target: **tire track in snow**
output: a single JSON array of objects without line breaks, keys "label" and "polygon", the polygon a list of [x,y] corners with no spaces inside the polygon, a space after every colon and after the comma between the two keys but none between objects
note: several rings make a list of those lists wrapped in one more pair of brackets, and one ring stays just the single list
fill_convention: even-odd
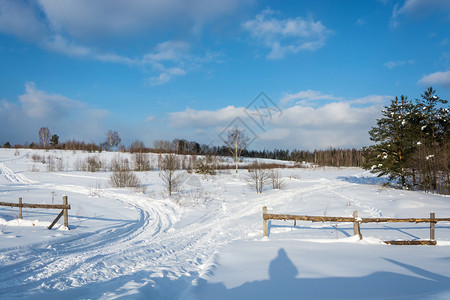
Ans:
[{"label": "tire track in snow", "polygon": [[[161,210],[157,210],[153,209],[154,217],[150,218],[150,213],[139,205],[129,200],[130,196],[116,194],[109,192],[106,196],[133,205],[139,212],[139,218],[135,224],[112,234],[108,234],[111,228],[99,231],[91,235],[82,235],[73,239],[51,244],[51,249],[49,250],[27,248],[8,251],[8,256],[27,257],[26,260],[1,268],[4,269],[14,270],[13,274],[5,272],[0,273],[0,295],[6,294],[9,291],[13,291],[19,285],[28,289],[35,289],[43,285],[64,287],[69,287],[60,283],[60,277],[64,277],[67,273],[76,273],[76,269],[87,269],[83,266],[90,265],[92,261],[101,260],[106,257],[120,254],[125,252],[134,245],[135,240],[140,240],[142,235],[147,236],[147,233],[150,229],[150,236],[154,235],[166,228],[171,226],[171,218],[165,217]],[[71,186],[65,188],[65,190],[72,191],[88,191],[87,189]],[[48,188],[47,184],[40,188]],[[58,189],[64,189],[64,187],[59,186]],[[86,277],[85,273],[81,276]],[[73,282],[70,287],[74,286]]]},{"label": "tire track in snow", "polygon": [[[151,280],[151,276],[162,277],[164,272],[173,278],[178,278],[185,275],[191,276],[192,280],[196,279],[200,273],[208,270],[211,266],[215,252],[226,243],[236,238],[239,229],[232,225],[243,215],[221,214],[220,218],[208,218],[200,224],[192,224],[174,231],[168,230],[172,227],[174,220],[174,208],[163,201],[145,202],[137,196],[117,195],[108,191],[108,197],[116,198],[134,205],[141,210],[141,215],[134,229],[127,230],[120,236],[113,239],[104,238],[104,242],[95,242],[96,237],[100,236],[101,232],[88,238],[80,248],[80,240],[71,241],[61,246],[53,245],[51,250],[33,253],[29,248],[25,256],[34,255],[32,262],[27,261],[26,267],[19,273],[9,280],[0,277],[1,283],[0,294],[6,294],[18,289],[10,286],[19,285],[38,294],[44,290],[63,290],[76,287],[80,287],[87,284],[103,282],[123,276],[134,274],[143,270],[147,271],[147,280]],[[252,202],[247,204],[241,204],[239,210],[246,211],[246,215],[252,215],[261,209]],[[180,289],[187,288],[188,283]],[[223,228],[231,229],[223,232]]]},{"label": "tire track in snow", "polygon": [[[16,297],[18,290],[23,290],[23,296],[36,295],[46,291],[59,290],[66,290],[87,285],[91,283],[100,283],[144,271],[147,282],[153,277],[162,277],[166,274],[175,279],[188,274],[194,281],[199,273],[209,268],[216,250],[225,243],[236,238],[237,229],[233,225],[242,215],[235,216],[224,213],[218,218],[209,216],[199,224],[192,224],[176,230],[170,230],[177,220],[175,204],[165,201],[152,201],[136,195],[126,195],[105,190],[103,196],[130,204],[140,213],[136,223],[121,229],[110,228],[52,243],[46,248],[47,243],[19,249],[5,249],[11,264],[1,267],[3,271],[0,275],[0,294],[6,297],[10,294]],[[37,188],[66,191],[88,195],[89,189],[80,186],[41,184],[36,182]],[[2,172],[10,181],[20,183],[36,183],[17,175],[2,164]],[[241,208],[248,216],[256,211],[255,204],[241,204]],[[222,228],[232,228],[223,232]]]},{"label": "tire track in snow", "polygon": [[4,164],[0,162],[0,174],[4,176],[8,181],[15,183],[30,184],[35,182],[25,177],[24,175],[15,173],[11,169],[7,168]]}]

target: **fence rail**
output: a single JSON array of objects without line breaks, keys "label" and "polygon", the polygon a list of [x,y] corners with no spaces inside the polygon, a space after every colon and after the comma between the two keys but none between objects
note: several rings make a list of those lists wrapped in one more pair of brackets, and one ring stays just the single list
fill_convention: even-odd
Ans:
[{"label": "fence rail", "polygon": [[419,245],[428,244],[436,245],[435,236],[435,223],[445,221],[450,222],[450,218],[436,218],[434,213],[430,213],[430,218],[359,218],[357,210],[353,212],[353,217],[338,217],[316,216],[282,214],[268,214],[266,205],[263,208],[263,236],[268,237],[269,235],[268,224],[268,220],[294,220],[294,227],[296,221],[326,222],[351,222],[354,226],[354,234],[359,236],[362,239],[360,224],[365,223],[404,222],[417,223],[430,223],[430,240],[399,241],[385,241],[385,243],[399,245]]},{"label": "fence rail", "polygon": [[19,203],[0,202],[0,206],[17,207],[19,208],[19,219],[23,218],[22,212],[22,208],[30,208],[53,209],[61,209],[61,211],[55,219],[48,228],[48,229],[52,229],[53,227],[59,219],[63,216],[64,216],[64,226],[68,228],[69,230],[68,221],[68,210],[72,208],[71,207],[68,203],[68,198],[67,196],[63,196],[63,204],[34,204],[24,203],[22,202],[22,198],[19,198]]},{"label": "fence rail", "polygon": [[16,203],[0,202],[0,206],[18,207],[21,208],[34,208],[53,209],[71,209],[71,206],[69,205],[59,204],[40,204]]}]

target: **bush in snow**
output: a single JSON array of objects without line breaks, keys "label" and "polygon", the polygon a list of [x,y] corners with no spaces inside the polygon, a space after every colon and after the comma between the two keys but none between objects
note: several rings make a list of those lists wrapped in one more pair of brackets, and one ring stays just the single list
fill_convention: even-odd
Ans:
[{"label": "bush in snow", "polygon": [[136,188],[140,187],[141,183],[135,174],[130,170],[128,161],[127,159],[123,159],[119,156],[115,156],[112,161],[112,166],[113,172],[110,177],[111,185],[114,187],[131,187]]},{"label": "bush in snow", "polygon": [[250,165],[248,171],[249,171],[248,180],[250,183],[255,189],[257,193],[262,193],[264,188],[264,187],[271,178],[271,174],[270,170],[261,167],[261,165],[257,162],[259,161],[256,161]]},{"label": "bush in snow", "polygon": [[121,169],[119,170],[115,170],[110,177],[111,185],[114,187],[120,187],[118,188],[126,187],[140,188],[141,184],[140,180],[137,177],[131,170],[127,169]]}]

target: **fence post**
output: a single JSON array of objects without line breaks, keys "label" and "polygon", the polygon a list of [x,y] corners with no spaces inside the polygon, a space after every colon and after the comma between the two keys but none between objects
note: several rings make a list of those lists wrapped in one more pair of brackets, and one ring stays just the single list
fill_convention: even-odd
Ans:
[{"label": "fence post", "polygon": [[[68,211],[67,209],[63,209],[64,213],[64,226],[68,228]],[[63,203],[64,205],[68,205],[68,198],[67,196],[63,196]]]},{"label": "fence post", "polygon": [[358,235],[360,239],[362,239],[362,235],[360,229],[360,222],[358,220],[358,211],[355,210],[353,213],[353,216],[355,220],[354,223],[354,235]]},{"label": "fence post", "polygon": [[[430,240],[435,240],[435,226],[436,222],[430,221]],[[430,213],[430,219],[435,219],[435,213]]]},{"label": "fence post", "polygon": [[19,206],[20,204],[19,209],[19,219],[22,219],[23,218],[22,213],[22,199],[20,196],[19,201]]},{"label": "fence post", "polygon": [[265,206],[263,206],[263,235],[264,237],[268,237],[268,221],[264,218],[267,213],[267,207]]}]

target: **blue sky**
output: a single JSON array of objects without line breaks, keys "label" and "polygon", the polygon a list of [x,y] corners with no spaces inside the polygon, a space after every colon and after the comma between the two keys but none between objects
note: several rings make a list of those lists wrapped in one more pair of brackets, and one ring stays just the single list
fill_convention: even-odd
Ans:
[{"label": "blue sky", "polygon": [[237,0],[224,1],[202,0],[181,1],[177,0],[60,0],[0,0],[0,142],[20,143],[37,141],[39,127],[46,126],[63,140],[81,139],[87,142],[103,142],[108,129],[117,130],[126,146],[138,138],[151,147],[154,140],[182,138],[221,145],[220,135],[230,126],[240,125],[254,140],[249,148],[260,149],[287,148],[308,149],[334,147],[361,147],[370,143],[367,132],[380,116],[380,109],[394,97],[403,94],[414,100],[431,84],[442,99],[450,99],[450,0],[359,0],[277,1]]}]

